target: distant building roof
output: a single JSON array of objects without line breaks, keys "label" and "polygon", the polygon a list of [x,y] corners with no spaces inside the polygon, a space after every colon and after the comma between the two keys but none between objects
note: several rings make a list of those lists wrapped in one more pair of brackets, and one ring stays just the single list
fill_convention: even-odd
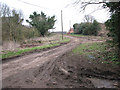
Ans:
[{"label": "distant building roof", "polygon": [[74,28],[70,28],[69,32],[67,34],[75,33],[74,32]]}]

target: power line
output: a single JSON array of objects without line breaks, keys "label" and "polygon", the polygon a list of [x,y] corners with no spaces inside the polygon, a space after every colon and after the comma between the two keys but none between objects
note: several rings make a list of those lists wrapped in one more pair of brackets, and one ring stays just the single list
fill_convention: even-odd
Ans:
[{"label": "power line", "polygon": [[31,5],[37,7],[47,9],[51,9],[49,8],[43,7],[38,5],[32,4],[31,3],[20,0],[16,0],[26,4]]},{"label": "power line", "polygon": [[61,23],[62,35],[62,41],[63,39],[63,20],[62,9],[61,12]]},{"label": "power line", "polygon": [[53,10],[56,11],[54,10],[59,11],[62,9],[52,9],[44,7],[34,4],[20,0],[16,0],[18,1],[26,4],[40,8],[42,8],[48,10]]}]

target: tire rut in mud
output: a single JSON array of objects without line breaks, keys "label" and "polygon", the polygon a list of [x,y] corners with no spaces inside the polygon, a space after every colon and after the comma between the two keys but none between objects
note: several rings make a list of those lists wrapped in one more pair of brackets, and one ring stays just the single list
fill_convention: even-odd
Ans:
[{"label": "tire rut in mud", "polygon": [[[90,61],[85,58],[85,57],[78,55],[71,55],[70,53],[66,53],[68,54],[65,54],[61,57],[56,60],[58,62],[54,63],[56,64],[51,74],[51,77],[47,84],[49,88],[50,87],[58,88],[56,87],[69,88],[119,88],[120,82],[119,83],[120,78],[119,77],[120,73],[115,70],[115,72],[111,71],[110,71],[109,67],[106,67],[105,70],[101,69],[105,66],[103,65],[98,65],[95,63],[91,61],[93,63],[89,64]],[[100,66],[102,67],[99,67]],[[63,82],[65,83],[62,83]],[[98,82],[100,83],[97,83]]]}]

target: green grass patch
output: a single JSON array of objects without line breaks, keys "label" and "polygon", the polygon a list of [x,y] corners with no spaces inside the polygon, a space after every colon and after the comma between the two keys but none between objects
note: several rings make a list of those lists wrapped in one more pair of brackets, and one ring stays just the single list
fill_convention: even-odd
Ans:
[{"label": "green grass patch", "polygon": [[70,34],[70,36],[82,37],[88,37],[90,35],[86,35],[76,34]]},{"label": "green grass patch", "polygon": [[62,39],[62,37],[60,37],[61,39],[58,41],[53,41],[50,43],[66,43],[70,42],[71,39],[66,37],[63,37],[63,40]]},{"label": "green grass patch", "polygon": [[16,51],[6,51],[4,54],[0,55],[0,58],[4,59],[16,56],[23,54],[27,52],[35,51],[36,50],[40,50],[53,47],[58,46],[62,43],[66,43],[70,41],[70,39],[68,38],[64,38],[64,39],[56,43],[56,42],[46,45],[35,47],[23,49]]},{"label": "green grass patch", "polygon": [[63,40],[60,41],[60,43],[66,43],[70,41],[70,38],[64,37]]},{"label": "green grass patch", "polygon": [[109,63],[120,64],[120,62],[118,58],[118,54],[115,48],[111,45],[107,43],[103,43],[99,42],[100,43],[88,43],[80,44],[80,45],[71,51],[75,54],[85,55],[84,56],[89,58],[90,59],[94,59],[100,61],[102,61],[104,63],[111,64]]},{"label": "green grass patch", "polygon": [[83,43],[85,44],[81,44],[76,48],[71,51],[74,53],[82,54],[87,55],[93,54],[91,55],[96,54],[93,52],[101,52],[105,50],[105,47],[102,47],[103,44],[101,43]]},{"label": "green grass patch", "polygon": [[48,44],[50,45],[46,45],[37,47],[28,48],[16,51],[8,51],[6,54],[2,54],[2,59],[8,58],[20,55],[24,53],[29,52],[36,50],[41,50],[47,48],[54,47],[55,46],[59,46],[61,44]]}]

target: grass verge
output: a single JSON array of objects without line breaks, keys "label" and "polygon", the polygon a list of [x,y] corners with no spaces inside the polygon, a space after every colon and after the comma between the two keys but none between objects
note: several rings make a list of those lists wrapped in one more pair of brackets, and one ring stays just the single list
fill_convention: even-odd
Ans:
[{"label": "grass verge", "polygon": [[59,41],[59,43],[65,43],[70,41],[70,38],[64,37],[63,40]]},{"label": "grass verge", "polygon": [[67,43],[71,40],[68,38],[64,38],[64,39],[58,42],[56,42],[46,45],[35,47],[23,49],[16,51],[7,51],[7,53],[2,54],[1,53],[0,58],[5,59],[13,57],[18,56],[25,53],[38,50],[41,50],[54,47],[59,46],[63,43]]},{"label": "grass verge", "polygon": [[119,60],[118,59],[118,54],[116,49],[111,44],[107,43],[103,43],[99,42],[100,43],[88,43],[80,44],[79,46],[72,50],[72,51],[74,54],[78,54],[83,55],[89,59],[91,59],[102,62],[102,63],[113,64],[120,64]]},{"label": "grass verge", "polygon": [[70,34],[70,36],[81,37],[88,37],[90,35],[85,35],[87,36],[80,34]]},{"label": "grass verge", "polygon": [[84,38],[95,39],[102,40],[106,40],[106,38],[105,37],[97,36],[88,35],[76,34],[70,34],[70,36],[79,37],[80,38]]}]

